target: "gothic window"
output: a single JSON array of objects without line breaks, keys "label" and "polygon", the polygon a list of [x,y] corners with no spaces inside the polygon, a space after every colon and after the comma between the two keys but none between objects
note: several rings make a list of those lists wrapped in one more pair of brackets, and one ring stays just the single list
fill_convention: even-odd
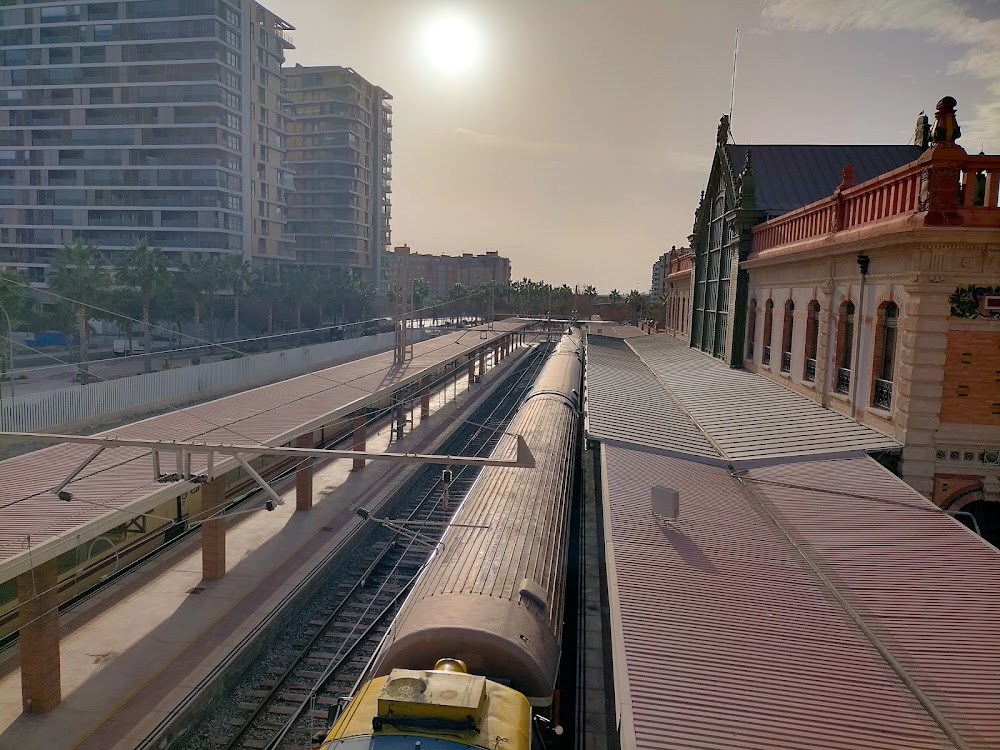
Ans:
[{"label": "gothic window", "polygon": [[692,345],[719,357],[724,357],[728,323],[732,232],[726,219],[728,204],[725,183],[722,182],[712,203],[705,207],[710,210],[707,231],[701,238],[696,249],[695,268],[695,290]]},{"label": "gothic window", "polygon": [[836,390],[841,393],[849,393],[851,377],[852,351],[853,347],[855,320],[855,306],[849,299],[841,304],[839,317],[836,356],[837,371],[836,382]]},{"label": "gothic window", "polygon": [[754,352],[757,306],[755,298],[750,301],[747,319],[747,333],[746,358],[754,360]]},{"label": "gothic window", "polygon": [[782,359],[780,368],[782,372],[790,372],[791,360],[791,348],[793,335],[794,317],[794,301],[788,300],[785,304],[783,321],[782,344]]},{"label": "gothic window", "polygon": [[873,405],[887,409],[891,407],[892,390],[897,334],[898,306],[893,302],[889,301],[880,306],[878,312],[875,336],[875,361],[876,369],[873,393]]}]

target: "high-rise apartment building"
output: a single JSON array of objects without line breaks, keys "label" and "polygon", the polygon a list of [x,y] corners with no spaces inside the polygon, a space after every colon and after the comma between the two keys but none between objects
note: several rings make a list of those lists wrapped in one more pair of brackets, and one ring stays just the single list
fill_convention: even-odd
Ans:
[{"label": "high-rise apartment building", "polygon": [[79,237],[111,253],[132,246],[141,236],[182,260],[192,252],[231,253],[293,259],[292,245],[285,228],[285,198],[292,179],[284,167],[285,121],[280,104],[284,50],[292,47],[286,33],[293,27],[251,0],[119,0],[9,6],[0,9],[0,188],[0,265],[22,267],[32,281],[43,282],[45,269],[62,245]]},{"label": "high-rise apartment building", "polygon": [[297,66],[286,68],[289,121],[289,162],[294,169],[295,191],[289,202],[289,220],[296,239],[297,259],[305,264],[341,266],[361,273],[384,291],[388,285],[388,268],[385,256],[390,241],[391,121],[390,94],[365,80],[353,69],[336,66],[310,67]]}]

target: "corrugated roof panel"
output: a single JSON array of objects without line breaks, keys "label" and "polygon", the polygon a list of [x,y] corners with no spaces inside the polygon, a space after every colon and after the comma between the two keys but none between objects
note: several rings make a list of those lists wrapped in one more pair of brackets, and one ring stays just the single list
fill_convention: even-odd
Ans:
[{"label": "corrugated roof panel", "polygon": [[588,337],[587,366],[587,392],[588,434],[594,438],[618,440],[701,456],[715,457],[719,455],[695,424],[689,419],[637,355],[622,342],[610,338]]},{"label": "corrugated roof panel", "polygon": [[[401,367],[393,366],[391,351],[105,431],[101,435],[128,438],[276,445],[304,425],[330,418],[345,409],[349,412],[381,390],[402,381],[418,379],[426,371],[465,354],[504,333],[524,327],[528,323],[513,318],[495,323],[493,333],[472,329],[414,344],[414,357]],[[139,448],[107,449],[66,487],[75,496],[71,503],[59,501],[50,491],[94,451],[90,446],[66,444],[46,448],[0,462],[0,566],[27,555],[29,536],[35,561],[47,559],[38,548],[93,522],[109,523],[109,528],[139,512],[139,501],[165,488],[153,482],[152,454]],[[205,459],[193,457],[193,470],[204,471]],[[174,471],[169,457],[162,457],[164,472]]]},{"label": "corrugated roof panel", "polygon": [[[725,469],[636,449],[605,445],[608,530],[614,577],[611,582],[621,609],[612,616],[624,648],[636,747],[652,750],[683,748],[762,750],[817,748],[844,750],[950,748],[954,746],[749,494]],[[659,524],[650,513],[650,488],[661,484],[680,490],[681,516],[674,522]],[[950,653],[954,675],[978,661],[968,643],[955,642]],[[977,711],[992,705],[986,699],[972,704]],[[977,611],[956,597],[953,606]]]},{"label": "corrugated roof panel", "polygon": [[[899,442],[836,412],[822,407],[809,399],[754,373],[729,368],[719,361],[689,347],[671,336],[662,335],[630,340],[628,344],[731,462],[740,462],[851,451],[900,449]],[[673,426],[661,422],[659,429],[665,432]]]},{"label": "corrugated roof panel", "polygon": [[743,170],[747,149],[751,150],[755,180],[757,208],[775,216],[791,211],[831,195],[842,180],[842,169],[847,164],[853,165],[855,172],[854,184],[858,184],[900,167],[917,159],[923,150],[913,145],[749,145],[730,144],[725,148],[735,177]]},{"label": "corrugated roof panel", "polygon": [[867,457],[758,467],[747,472],[750,487],[769,501],[796,538],[813,552],[932,701],[941,709],[972,748],[1000,748],[1000,553]]}]

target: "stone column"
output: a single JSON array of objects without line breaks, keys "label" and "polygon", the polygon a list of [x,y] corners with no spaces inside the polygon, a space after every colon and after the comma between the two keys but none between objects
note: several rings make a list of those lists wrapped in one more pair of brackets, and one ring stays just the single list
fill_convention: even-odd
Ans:
[{"label": "stone column", "polygon": [[[358,451],[362,451],[366,450],[366,422],[364,414],[354,417],[353,450]],[[352,471],[357,471],[363,469],[366,463],[365,458],[354,458],[352,466]]]},{"label": "stone column", "polygon": [[475,359],[470,358],[468,365],[468,376],[470,385],[475,375]]},{"label": "stone column", "polygon": [[425,376],[420,382],[421,394],[420,411],[421,419],[427,419],[430,415],[430,385],[431,381],[429,376]]},{"label": "stone column", "polygon": [[[224,517],[212,517],[202,523],[201,529],[202,537],[203,577],[208,580],[220,579],[226,574],[226,530],[227,522]],[[223,505],[225,498],[225,487],[223,478],[219,477],[203,485],[201,489],[202,497],[202,510],[207,514],[213,514]]]},{"label": "stone column", "polygon": [[478,369],[480,378],[482,378],[485,373],[486,367],[486,352],[482,350],[479,354],[478,363]]},{"label": "stone column", "polygon": [[[834,289],[831,285],[820,289],[817,295],[817,301],[820,306],[818,321],[815,385],[817,393],[817,401],[825,407],[828,403],[828,394],[831,387],[835,386],[835,382],[831,383],[831,371],[829,365],[837,334],[836,327],[831,328],[831,324],[835,321],[836,316],[831,308]],[[835,365],[832,372],[836,372]]]},{"label": "stone column", "polygon": [[[296,470],[295,478],[296,498],[296,511],[312,509],[313,503],[313,490],[314,458],[310,457],[300,458]],[[313,433],[311,432],[297,438],[294,447],[303,448],[313,448]]]},{"label": "stone column", "polygon": [[904,445],[901,477],[915,489],[929,498],[932,494],[935,465],[934,433],[938,428],[946,358],[949,305],[949,291],[938,284],[915,284],[904,286],[909,298],[905,304],[905,316],[899,320],[897,365],[894,375],[894,389],[892,409],[896,426],[896,436]]},{"label": "stone column", "polygon": [[53,559],[37,566],[33,569],[18,576],[16,581],[19,603],[19,614],[22,708],[25,713],[47,713],[61,702],[60,642],[58,606],[59,602],[57,561]]}]

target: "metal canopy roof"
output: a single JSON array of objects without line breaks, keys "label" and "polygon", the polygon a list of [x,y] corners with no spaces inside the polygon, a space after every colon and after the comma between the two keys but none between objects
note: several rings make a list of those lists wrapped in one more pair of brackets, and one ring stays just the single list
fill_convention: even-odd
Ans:
[{"label": "metal canopy roof", "polygon": [[[897,441],[815,402],[757,374],[734,369],[670,336],[660,335],[629,340],[627,345],[635,351],[664,389],[666,398],[672,398],[689,415],[727,460],[738,464],[806,456],[817,457],[834,453],[897,450],[902,447]],[[677,427],[672,423],[645,419],[645,428],[669,436]]]},{"label": "metal canopy roof", "polygon": [[667,394],[658,380],[632,349],[623,342],[610,339],[599,342],[590,337],[587,358],[587,431],[590,436],[599,439],[624,441],[690,455],[721,459],[720,455],[675,400]]},{"label": "metal canopy roof", "polygon": [[[641,449],[604,444],[604,498],[617,691],[622,713],[622,745],[652,750],[675,748],[798,750],[805,747],[843,750],[961,748],[984,750],[1000,746],[1000,554],[867,457],[797,462],[748,470],[742,484],[726,469]],[[650,502],[651,487],[665,485],[680,492],[680,518],[666,523],[653,517]]]},{"label": "metal canopy roof", "polygon": [[[237,444],[282,445],[307,432],[353,412],[417,380],[446,363],[493,344],[498,336],[526,327],[529,321],[512,319],[495,323],[493,333],[481,328],[457,332],[415,344],[413,358],[396,367],[390,351],[103,432],[105,436],[130,439],[183,440]],[[93,452],[93,446],[66,444],[39,450],[0,462],[0,582],[68,550],[196,486],[186,482],[165,485],[152,482],[153,470],[151,451],[140,447],[107,449],[65,488],[75,497],[71,503],[59,500],[50,492]],[[215,461],[215,476],[238,466],[234,459]],[[202,474],[207,469],[205,458],[193,457],[192,471]]]}]

